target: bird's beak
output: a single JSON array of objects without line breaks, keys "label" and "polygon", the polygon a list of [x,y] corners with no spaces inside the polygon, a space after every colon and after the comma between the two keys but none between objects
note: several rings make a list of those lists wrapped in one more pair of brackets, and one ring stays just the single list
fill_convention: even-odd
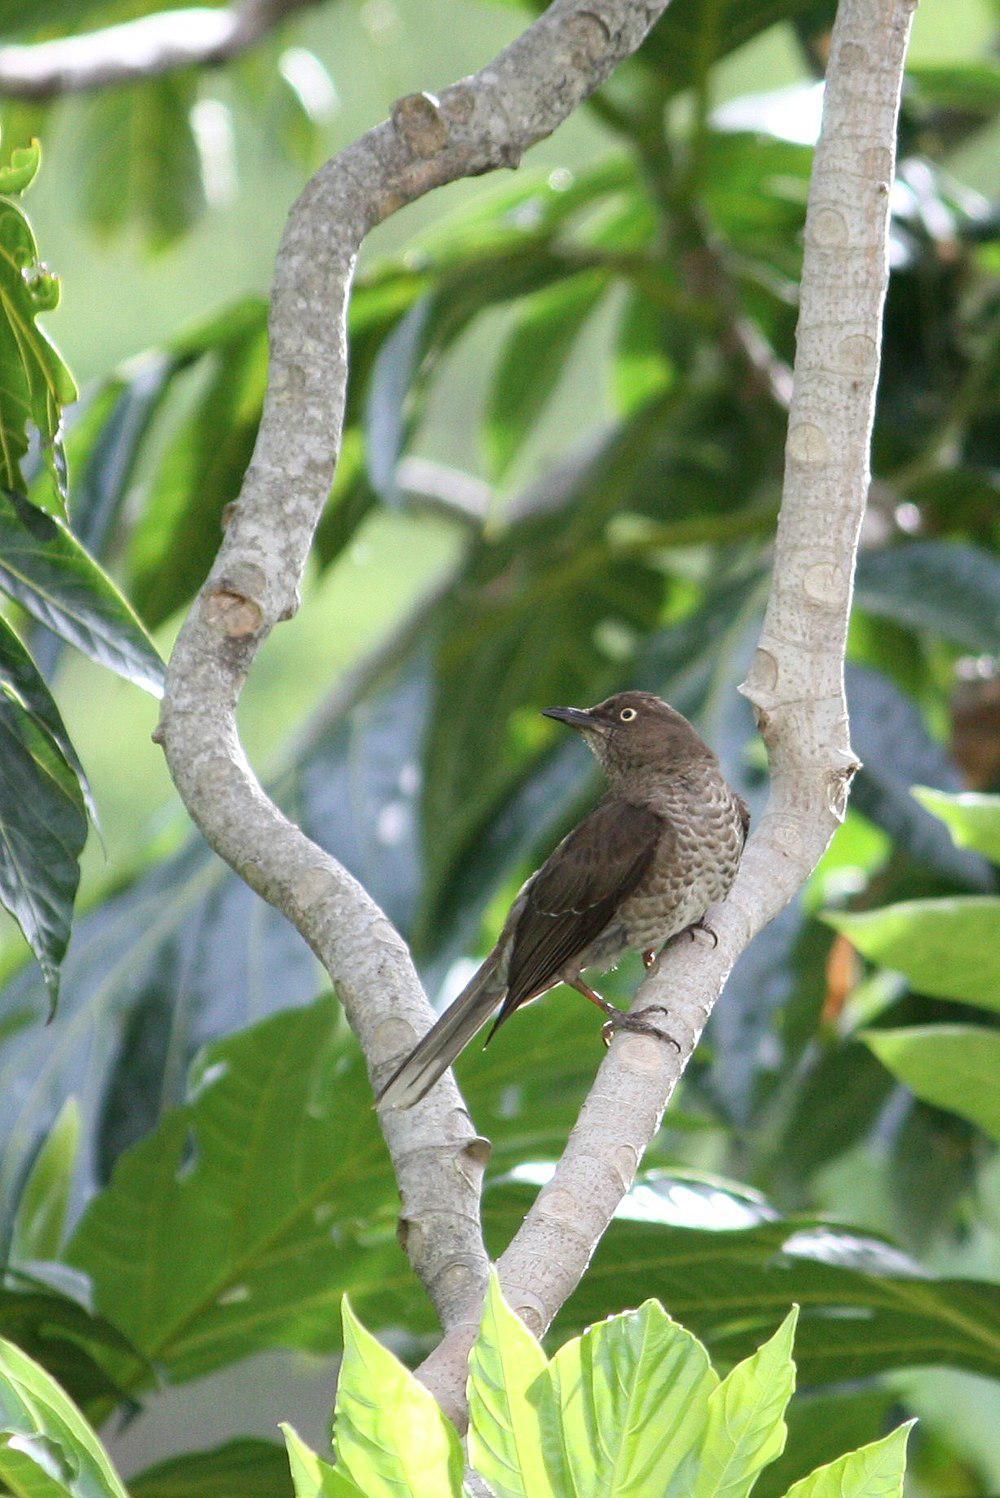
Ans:
[{"label": "bird's beak", "polygon": [[593,717],[590,711],[571,707],[554,707],[542,710],[543,715],[572,726],[577,729],[594,731],[600,728],[600,724]]}]

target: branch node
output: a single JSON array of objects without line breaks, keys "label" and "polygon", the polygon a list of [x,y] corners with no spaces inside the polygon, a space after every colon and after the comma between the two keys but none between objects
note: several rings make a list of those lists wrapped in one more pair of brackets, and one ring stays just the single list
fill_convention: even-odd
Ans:
[{"label": "branch node", "polygon": [[207,621],[229,638],[244,638],[257,633],[263,621],[263,609],[256,601],[235,590],[220,584],[211,590],[206,596],[204,610]]},{"label": "branch node", "polygon": [[393,108],[391,117],[393,125],[401,139],[412,154],[422,159],[429,159],[438,153],[448,141],[449,127],[438,99],[430,93],[418,92],[399,99]]}]

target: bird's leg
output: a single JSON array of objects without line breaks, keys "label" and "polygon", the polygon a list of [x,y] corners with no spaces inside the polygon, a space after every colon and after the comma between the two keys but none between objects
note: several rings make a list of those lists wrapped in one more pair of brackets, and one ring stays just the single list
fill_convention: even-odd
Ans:
[{"label": "bird's leg", "polygon": [[623,1011],[585,984],[581,978],[564,980],[609,1016],[601,1033],[605,1044],[609,1046],[614,1035],[619,1030],[627,1030],[633,1033],[647,1034],[673,1046],[679,1053],[681,1048],[679,1043],[670,1035],[643,1019],[644,1015],[655,1013],[668,1014],[668,1010],[660,1005],[646,1006],[641,1010],[633,1012]]},{"label": "bird's leg", "polygon": [[644,967],[647,971],[653,967],[659,954],[658,948],[650,948],[642,952],[642,959]]}]

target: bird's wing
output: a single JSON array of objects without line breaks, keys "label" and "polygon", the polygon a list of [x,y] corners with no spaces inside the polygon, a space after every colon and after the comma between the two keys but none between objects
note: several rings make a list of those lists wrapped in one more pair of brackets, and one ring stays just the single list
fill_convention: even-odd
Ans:
[{"label": "bird's wing", "polygon": [[563,841],[522,891],[507,968],[508,994],[493,1027],[494,1031],[521,1003],[558,981],[561,970],[588,947],[608,924],[621,900],[633,891],[648,868],[667,823],[654,812],[615,796],[606,797]]}]

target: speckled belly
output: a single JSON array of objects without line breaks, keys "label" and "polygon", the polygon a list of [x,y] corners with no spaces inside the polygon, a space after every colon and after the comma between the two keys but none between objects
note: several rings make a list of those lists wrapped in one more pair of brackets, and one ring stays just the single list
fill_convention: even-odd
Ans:
[{"label": "speckled belly", "polygon": [[656,949],[702,916],[709,907],[728,893],[738,867],[744,843],[744,831],[735,802],[727,793],[725,801],[706,804],[695,817],[672,820],[673,839],[665,839],[649,871],[632,895],[622,902],[613,920],[590,946],[583,965],[612,962],[625,951]]}]

